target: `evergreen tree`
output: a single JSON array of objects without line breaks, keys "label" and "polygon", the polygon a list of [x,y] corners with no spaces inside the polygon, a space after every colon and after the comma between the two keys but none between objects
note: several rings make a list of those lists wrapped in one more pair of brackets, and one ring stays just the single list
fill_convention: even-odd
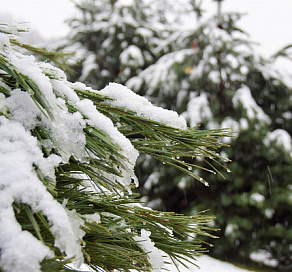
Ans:
[{"label": "evergreen tree", "polygon": [[[38,62],[29,52],[37,53],[59,62],[60,53],[49,52],[19,42],[17,38],[17,30],[0,23],[0,181],[0,271],[6,272],[17,271],[78,271],[70,263],[77,267],[84,262],[94,271],[111,271],[115,269],[119,271],[160,271],[163,265],[162,254],[168,255],[171,260],[185,260],[194,261],[193,257],[205,252],[201,240],[201,236],[212,236],[210,225],[212,218],[198,213],[191,216],[153,210],[143,206],[131,189],[139,184],[133,171],[139,152],[150,155],[161,161],[193,176],[200,180],[190,169],[197,166],[193,163],[176,159],[177,156],[188,158],[214,156],[213,162],[223,159],[214,152],[225,144],[219,143],[218,138],[231,135],[229,131],[224,129],[200,131],[188,128],[184,119],[174,112],[153,106],[150,102],[121,85],[113,83],[98,92],[81,83],[72,83],[68,81],[63,71],[46,62]],[[181,237],[198,236],[195,240],[185,240]]]},{"label": "evergreen tree", "polygon": [[[169,35],[174,25],[179,26],[179,15],[182,10],[191,9],[192,5],[180,5],[177,3],[170,5],[166,2],[154,0],[147,1],[143,0],[139,0],[135,1],[131,0],[82,0],[76,4],[76,9],[79,15],[68,21],[71,31],[68,38],[63,46],[59,46],[59,49],[74,52],[76,52],[74,59],[71,64],[76,74],[68,76],[72,81],[79,80],[94,88],[101,88],[112,81],[120,83],[124,83],[154,62],[167,50],[169,51],[172,47],[171,42],[167,45],[163,42]],[[172,28],[169,27],[171,22]]]},{"label": "evergreen tree", "polygon": [[[159,39],[157,29],[153,28],[149,21],[157,23],[157,18],[151,12],[150,7],[141,0],[135,1],[107,0],[89,0],[75,4],[80,16],[72,19],[69,23],[72,30],[69,36],[68,44],[66,44],[67,50],[78,52],[73,66],[76,73],[71,79],[74,80],[80,80],[93,87],[100,88],[112,81],[123,83],[156,60],[157,56],[154,51]],[[160,29],[160,25],[155,25]]]},{"label": "evergreen tree", "polygon": [[[240,18],[240,14],[223,14],[202,22],[196,29],[183,32],[176,36],[182,49],[165,54],[155,63],[127,82],[127,86],[139,93],[144,94],[158,105],[175,110],[187,119],[191,127],[210,128],[232,127],[239,134],[234,139],[225,141],[232,147],[221,151],[221,156],[232,159],[231,167],[232,173],[224,179],[212,174],[208,179],[211,185],[208,189],[202,184],[194,183],[192,177],[161,165],[148,158],[141,158],[139,176],[144,185],[140,190],[151,207],[180,212],[204,210],[209,208],[216,217],[216,227],[221,229],[211,254],[222,259],[226,258],[244,263],[253,261],[282,270],[290,270],[292,265],[291,252],[292,231],[291,226],[292,211],[291,192],[291,154],[292,149],[291,136],[292,131],[291,118],[292,107],[291,88],[281,79],[281,75],[273,68],[273,64],[253,53],[252,44],[245,33],[237,27],[237,22]],[[206,173],[195,168],[193,172],[205,178]],[[201,162],[201,168],[209,164],[208,158]]]}]

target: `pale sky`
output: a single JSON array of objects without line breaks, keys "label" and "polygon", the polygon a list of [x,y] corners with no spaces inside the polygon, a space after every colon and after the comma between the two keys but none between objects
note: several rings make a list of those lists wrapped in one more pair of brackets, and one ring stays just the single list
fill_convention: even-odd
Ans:
[{"label": "pale sky", "polygon": [[[250,34],[252,40],[260,44],[255,49],[264,56],[267,57],[288,44],[292,44],[292,0],[224,0],[222,3],[222,11],[233,11],[247,14],[241,21],[240,25],[246,32]],[[74,5],[71,0],[0,0],[0,21],[7,20],[7,14],[11,15],[16,22],[29,22],[31,29],[35,29],[45,38],[56,38],[64,36],[69,30],[68,26],[63,22],[67,19],[74,15],[75,11]],[[217,7],[217,3],[213,0],[203,0],[203,7],[210,15],[216,13]],[[178,1],[176,0],[168,0],[171,1]]]}]

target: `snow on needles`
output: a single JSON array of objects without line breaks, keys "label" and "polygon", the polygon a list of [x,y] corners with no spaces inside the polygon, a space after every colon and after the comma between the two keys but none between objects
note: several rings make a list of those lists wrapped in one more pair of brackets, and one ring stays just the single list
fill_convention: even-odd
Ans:
[{"label": "snow on needles", "polygon": [[45,159],[35,137],[31,136],[29,131],[25,130],[21,123],[15,121],[11,121],[2,116],[0,118],[0,171],[1,181],[0,185],[1,189],[0,194],[0,222],[1,230],[0,234],[1,254],[0,263],[5,271],[40,271],[39,262],[46,257],[53,257],[53,253],[29,233],[25,231],[21,231],[21,227],[15,217],[12,205],[14,201],[28,204],[34,212],[42,211],[47,217],[51,225],[51,230],[55,237],[55,246],[59,247],[61,251],[65,251],[68,257],[76,256],[76,260],[83,262],[81,246],[78,242],[80,237],[74,231],[72,227],[71,221],[65,209],[53,198],[39,178],[34,168],[35,166],[39,167],[43,174],[53,178],[52,174],[53,168],[59,164],[61,160],[58,156],[52,155]]},{"label": "snow on needles", "polygon": [[[29,83],[14,89],[10,87],[0,78],[0,85],[5,94],[0,93],[0,218],[0,266],[5,272],[9,271],[36,272],[41,271],[40,263],[44,258],[54,258],[54,252],[29,232],[23,230],[16,218],[13,208],[13,203],[20,203],[27,204],[34,213],[40,212],[47,218],[51,232],[55,238],[54,245],[69,258],[74,257],[74,265],[78,267],[83,263],[83,255],[81,249],[81,242],[85,233],[82,229],[86,220],[100,222],[99,214],[81,217],[75,210],[67,210],[65,198],[62,206],[51,193],[55,188],[56,183],[55,168],[62,164],[68,163],[71,157],[80,161],[87,161],[85,126],[89,126],[102,131],[109,136],[125,158],[122,171],[122,176],[119,181],[126,189],[130,188],[129,184],[134,176],[134,166],[139,153],[131,143],[114,125],[111,119],[101,114],[90,99],[80,99],[75,90],[87,91],[101,94],[112,99],[105,102],[132,111],[139,116],[180,129],[186,129],[186,121],[175,112],[156,107],[124,86],[112,83],[101,91],[95,91],[81,83],[69,83],[63,71],[47,63],[38,63],[34,56],[23,55],[13,49],[5,35],[0,35],[0,54],[14,73]],[[150,233],[143,233],[136,239],[147,252],[150,261],[158,270],[162,265],[162,261],[149,237]],[[41,141],[30,132],[40,126],[49,136]],[[55,154],[49,154],[53,148]]]},{"label": "snow on needles", "polygon": [[179,116],[176,112],[157,107],[150,103],[147,99],[136,94],[126,87],[115,83],[111,83],[106,87],[100,91],[100,93],[113,99],[114,100],[108,100],[107,103],[115,106],[127,109],[136,113],[138,116],[155,121],[166,125],[180,129],[186,129],[187,127],[186,120],[182,117]]}]

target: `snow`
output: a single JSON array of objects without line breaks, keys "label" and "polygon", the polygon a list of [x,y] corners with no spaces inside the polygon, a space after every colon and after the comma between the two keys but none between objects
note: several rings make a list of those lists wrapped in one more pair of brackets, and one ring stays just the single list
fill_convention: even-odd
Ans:
[{"label": "snow", "polygon": [[208,99],[207,95],[204,91],[199,95],[198,96],[193,92],[190,99],[188,103],[186,112],[185,112],[181,115],[190,122],[190,127],[195,127],[199,125],[205,121],[208,120],[212,119],[212,113],[210,108]]},{"label": "snow", "polygon": [[265,199],[266,198],[262,195],[258,193],[253,193],[250,198],[251,198],[252,201],[259,202],[260,203],[264,201]]},{"label": "snow", "polygon": [[91,72],[94,70],[98,69],[98,64],[96,62],[96,57],[94,53],[90,52],[89,52],[84,61],[84,65],[83,65],[81,74],[80,79],[80,81],[82,81],[86,80],[90,73]]},{"label": "snow", "polygon": [[133,238],[140,244],[140,245],[147,254],[148,256],[148,261],[151,263],[153,272],[159,272],[163,266],[163,261],[161,253],[161,251],[157,249],[154,245],[155,245],[151,240],[150,238],[151,232],[143,229],[142,228],[140,237],[138,236]]},{"label": "snow", "polygon": [[151,95],[154,90],[159,86],[169,81],[174,82],[169,78],[171,77],[170,73],[171,69],[175,64],[179,64],[183,63],[186,59],[194,53],[194,49],[186,49],[166,54],[159,59],[155,64],[151,65],[140,73],[139,76],[132,78],[126,83],[129,88],[135,89],[140,87],[143,81],[147,82],[148,88],[147,95]]},{"label": "snow", "polygon": [[[252,270],[246,270],[233,265],[227,262],[215,259],[207,255],[203,255],[203,256],[196,257],[195,265],[196,264],[197,266],[186,263],[187,268],[181,264],[179,263],[176,263],[180,270],[180,272],[249,272],[247,271],[252,272]],[[163,267],[163,270],[158,270],[158,271],[163,271],[178,272],[178,271],[176,267],[173,263],[166,264],[166,262]],[[84,266],[82,270],[78,270],[80,271],[85,272],[90,272],[92,271],[88,268]],[[166,261],[171,262],[168,257]],[[132,272],[136,272],[135,270],[131,270]],[[105,272],[102,269],[101,272]],[[152,271],[157,271],[156,269]],[[168,269],[169,270],[164,270],[164,269]]]},{"label": "snow", "polygon": [[264,112],[256,103],[252,95],[250,90],[247,86],[243,86],[242,88],[237,90],[232,100],[233,103],[235,108],[239,107],[240,103],[243,106],[246,111],[246,114],[249,119],[252,119],[261,121],[261,122],[269,124],[270,123],[270,119]]},{"label": "snow", "polygon": [[42,174],[54,182],[54,167],[60,163],[61,159],[54,155],[44,158],[36,139],[27,132],[20,122],[15,121],[11,121],[2,116],[0,118],[0,174],[1,178],[0,183],[0,222],[1,228],[0,237],[1,251],[0,264],[5,266],[5,271],[32,271],[33,266],[35,271],[41,271],[39,267],[39,261],[46,257],[53,257],[52,252],[30,234],[22,231],[15,217],[12,205],[14,201],[28,204],[34,212],[42,211],[49,221],[51,225],[51,230],[55,238],[55,245],[65,252],[68,257],[76,256],[76,264],[82,263],[83,257],[80,244],[78,242],[85,233],[76,233],[72,225],[73,221],[63,208],[52,196],[47,190],[45,186],[39,179],[33,165],[37,166]]},{"label": "snow", "polygon": [[152,172],[147,179],[143,186],[146,190],[150,190],[153,186],[154,185],[158,184],[159,183],[160,173],[158,172]]},{"label": "snow", "polygon": [[[247,270],[237,267],[232,264],[212,258],[206,255],[202,255],[204,256],[196,257],[197,261],[196,264],[201,268],[199,268],[192,266],[189,269],[185,268],[181,265],[179,265],[180,271],[181,272],[243,272],[247,271]],[[175,272],[176,270],[173,266],[170,270],[171,272]]]},{"label": "snow", "polygon": [[138,47],[134,45],[130,45],[120,54],[120,58],[121,64],[136,67],[143,66],[144,64],[144,60],[143,55],[141,51]]},{"label": "snow", "polygon": [[96,213],[92,214],[87,214],[82,216],[86,219],[87,222],[92,223],[94,222],[98,224],[99,223],[101,223],[100,216],[100,214],[99,213]]},{"label": "snow", "polygon": [[[151,103],[145,98],[138,95],[126,87],[115,83],[111,83],[98,93],[102,94],[114,100],[107,100],[106,103],[135,112],[138,116],[164,124],[173,127],[180,129],[186,129],[187,125],[185,119],[181,117],[174,111],[164,109],[160,107],[155,106]],[[131,103],[128,102],[131,101]]]},{"label": "snow", "polygon": [[270,147],[272,142],[275,142],[277,146],[281,148],[286,152],[288,153],[292,161],[292,141],[291,137],[287,131],[282,129],[277,129],[275,130],[267,133],[266,137],[264,139],[264,144],[268,147]]},{"label": "snow", "polygon": [[259,250],[257,251],[252,253],[250,256],[251,259],[256,262],[259,263],[265,264],[266,266],[275,267],[278,265],[278,261],[275,259],[271,259],[271,254],[268,252],[264,250]]},{"label": "snow", "polygon": [[232,233],[236,230],[238,230],[239,226],[237,224],[229,223],[226,227],[225,231],[225,235],[227,236],[232,235]]},{"label": "snow", "polygon": [[[100,217],[98,213],[93,214],[81,215],[74,210],[68,210],[66,206],[68,200],[64,199],[62,205],[50,194],[54,190],[56,181],[55,170],[61,163],[67,163],[72,156],[79,161],[86,161],[86,138],[83,130],[88,125],[106,133],[125,158],[121,172],[121,177],[111,176],[130,191],[130,184],[133,178],[138,186],[134,171],[134,166],[138,156],[138,152],[131,143],[114,125],[111,119],[100,113],[90,99],[81,100],[74,90],[86,91],[105,96],[105,103],[131,111],[144,118],[158,122],[179,129],[187,129],[186,121],[175,112],[154,106],[146,99],[139,96],[126,87],[115,83],[111,83],[101,91],[96,91],[80,83],[71,83],[67,81],[64,72],[47,63],[38,63],[33,55],[26,56],[12,50],[8,42],[1,38],[3,56],[17,73],[26,78],[32,86],[26,90],[12,89],[1,81],[1,86],[11,92],[9,96],[0,95],[0,190],[0,239],[1,249],[0,264],[4,271],[41,271],[39,263],[45,258],[53,258],[54,254],[49,248],[27,231],[22,231],[21,227],[17,221],[12,206],[14,202],[27,204],[34,213],[40,212],[47,218],[51,233],[55,238],[54,245],[68,258],[75,257],[73,264],[77,268],[83,263],[82,240],[85,233],[82,229],[86,221],[100,223]],[[135,238],[147,253],[150,263],[155,267],[155,271],[160,271],[163,264],[160,251],[156,248],[150,237],[150,232],[142,230],[140,235]],[[37,127],[42,127],[50,136],[44,141],[36,139],[30,132]],[[48,156],[44,156],[42,148],[55,149],[57,153]],[[68,104],[77,112],[69,112]],[[34,99],[37,92],[38,100]]]},{"label": "snow", "polygon": [[[0,236],[1,252],[0,263],[5,271],[40,271],[40,265],[41,259],[54,257],[54,253],[40,241],[28,232],[22,230],[15,217],[12,205],[15,202],[25,203],[31,208],[32,212],[41,212],[48,220],[52,234],[55,238],[55,246],[69,258],[74,257],[74,265],[78,267],[83,263],[83,254],[81,250],[81,240],[85,233],[81,228],[84,224],[84,220],[100,222],[99,214],[80,216],[75,210],[67,211],[65,199],[63,205],[57,202],[49,192],[54,189],[56,180],[55,169],[61,162],[66,163],[72,155],[79,160],[83,160],[85,156],[85,136],[83,130],[86,123],[105,132],[121,149],[126,158],[122,178],[126,186],[134,175],[133,170],[138,154],[128,139],[119,132],[110,119],[98,112],[92,101],[85,99],[81,101],[73,90],[78,88],[84,90],[86,86],[80,83],[73,84],[67,81],[64,73],[49,64],[38,64],[33,56],[25,56],[13,51],[11,47],[5,47],[6,55],[14,70],[29,78],[38,89],[39,95],[41,97],[40,104],[33,100],[33,95],[36,89],[24,91],[10,88],[2,82],[2,86],[11,92],[7,98],[1,93],[0,100],[0,110],[2,115],[0,119],[0,221],[1,229]],[[51,139],[46,139],[43,143],[31,134],[31,130],[38,126],[42,126],[50,135]],[[42,146],[49,149],[54,148],[58,151],[59,155],[53,154],[47,157],[42,153]],[[66,103],[70,104],[80,111],[70,114]],[[5,46],[9,45],[5,40]]]}]

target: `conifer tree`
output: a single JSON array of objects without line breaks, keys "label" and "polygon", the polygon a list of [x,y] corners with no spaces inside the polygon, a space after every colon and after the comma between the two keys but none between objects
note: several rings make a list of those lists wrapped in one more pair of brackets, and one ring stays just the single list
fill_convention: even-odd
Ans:
[{"label": "conifer tree", "polygon": [[173,30],[174,25],[179,26],[180,12],[190,10],[192,6],[185,0],[187,4],[183,5],[175,2],[171,5],[166,2],[154,0],[149,1],[141,0],[134,1],[132,0],[93,0],[85,1],[83,0],[76,3],[76,11],[79,15],[68,21],[71,31],[67,40],[58,49],[65,51],[76,52],[71,64],[75,72],[73,75],[69,74],[69,79],[81,81],[94,88],[101,88],[112,81],[124,84],[127,80],[136,75],[158,59],[160,56],[173,48],[171,41],[166,45],[164,42]]},{"label": "conifer tree", "polygon": [[[151,159],[141,157],[140,164],[142,169],[139,173],[140,180],[144,185],[140,191],[151,207],[180,212],[195,211],[209,208],[216,217],[216,227],[220,228],[219,239],[214,242],[215,246],[210,253],[214,256],[244,263],[254,261],[263,265],[271,266],[278,270],[290,270],[292,265],[291,252],[292,233],[291,228],[291,173],[292,148],[291,135],[292,131],[291,118],[291,89],[274,68],[272,63],[256,55],[253,50],[253,45],[243,31],[236,26],[241,14],[222,14],[200,23],[197,28],[180,33],[176,40],[182,49],[165,54],[155,63],[127,82],[127,86],[139,93],[144,94],[157,104],[176,111],[187,119],[191,127],[210,128],[232,127],[238,136],[226,141],[232,147],[221,151],[221,155],[232,159],[231,168],[232,172],[224,180],[217,174],[208,178],[211,185],[208,189],[202,184],[194,183],[192,178],[172,169],[162,166]],[[205,177],[205,172],[194,169],[195,174]],[[201,164],[202,168],[210,162],[206,158]]]},{"label": "conifer tree", "polygon": [[150,11],[150,7],[141,0],[135,1],[107,0],[91,0],[76,2],[76,8],[80,15],[70,20],[69,25],[71,29],[68,42],[66,42],[66,50],[78,52],[73,63],[73,67],[75,71],[75,75],[70,77],[73,80],[80,80],[95,88],[100,88],[112,81],[123,83],[156,60],[157,56],[154,51],[159,39],[157,30],[150,25],[150,21],[157,23],[156,27],[160,28],[158,20]]},{"label": "conifer tree", "polygon": [[[202,181],[200,177],[194,174],[190,169],[197,166],[191,161],[178,160],[176,157],[188,158],[214,156],[213,163],[224,159],[216,154],[218,148],[225,146],[217,139],[224,136],[231,136],[229,130],[224,129],[200,131],[188,128],[184,119],[175,112],[156,107],[124,86],[114,83],[110,84],[100,91],[94,90],[79,82],[73,83],[68,81],[64,72],[47,62],[38,62],[31,52],[62,63],[62,54],[47,51],[19,42],[17,36],[18,30],[4,24],[0,24],[0,230],[0,271],[6,272],[17,271],[78,271],[78,266],[85,263],[94,271],[134,271],[160,271],[163,265],[162,255],[168,255],[171,260],[194,262],[194,257],[206,251],[201,242],[201,236],[213,236],[211,227],[212,217],[198,213],[191,216],[153,210],[143,206],[140,200],[131,190],[139,184],[134,172],[136,160],[139,153],[147,154]],[[198,237],[194,240],[185,240],[189,235]]]}]

